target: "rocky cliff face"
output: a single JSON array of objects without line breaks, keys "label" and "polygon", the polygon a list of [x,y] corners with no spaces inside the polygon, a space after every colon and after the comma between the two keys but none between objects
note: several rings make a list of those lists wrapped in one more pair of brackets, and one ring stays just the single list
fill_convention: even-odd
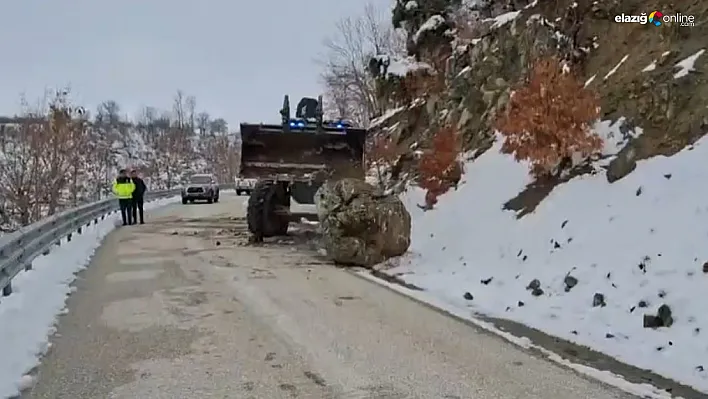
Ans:
[{"label": "rocky cliff face", "polygon": [[[513,87],[526,78],[530,61],[541,56],[556,56],[583,76],[587,87],[597,92],[601,98],[602,120],[621,121],[627,134],[635,127],[641,127],[643,134],[635,139],[628,137],[627,143],[605,167],[609,182],[622,178],[634,169],[636,161],[657,155],[672,155],[708,132],[708,53],[703,54],[708,47],[708,3],[695,0],[655,1],[582,0],[479,2],[470,5],[468,0],[433,0],[399,1],[393,12],[393,23],[409,32],[409,59],[380,61],[376,73],[382,97],[392,109],[373,123],[375,127],[388,133],[407,149],[414,143],[423,144],[438,127],[447,124],[457,127],[462,135],[467,149],[483,151],[489,148],[494,138],[493,122],[497,113],[504,109]],[[695,26],[690,27],[671,22],[656,26],[649,23],[617,23],[614,16],[650,14],[655,9],[666,15],[681,14],[694,17]]]}]

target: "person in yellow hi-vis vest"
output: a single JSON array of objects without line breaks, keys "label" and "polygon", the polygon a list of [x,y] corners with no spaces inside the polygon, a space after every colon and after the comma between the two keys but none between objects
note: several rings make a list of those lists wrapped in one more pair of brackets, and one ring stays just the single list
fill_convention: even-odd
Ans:
[{"label": "person in yellow hi-vis vest", "polygon": [[119,205],[124,226],[129,225],[134,223],[132,215],[132,197],[135,190],[135,185],[125,169],[121,169],[118,176],[113,184],[113,192],[119,200]]}]

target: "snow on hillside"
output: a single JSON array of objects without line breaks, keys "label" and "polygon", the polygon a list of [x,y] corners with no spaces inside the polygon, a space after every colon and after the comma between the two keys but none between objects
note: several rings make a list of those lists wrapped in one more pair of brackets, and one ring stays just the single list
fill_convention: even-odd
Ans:
[{"label": "snow on hillside", "polygon": [[[452,307],[516,321],[570,341],[589,346],[627,363],[653,371],[708,393],[708,321],[703,298],[708,286],[708,247],[705,240],[708,233],[708,163],[708,137],[672,157],[658,157],[639,162],[636,171],[611,185],[603,174],[581,176],[559,186],[530,214],[518,220],[514,213],[502,210],[502,204],[514,197],[530,182],[526,166],[499,152],[500,142],[473,162],[466,165],[466,173],[459,189],[442,196],[434,211],[423,212],[417,205],[424,203],[422,190],[412,188],[404,197],[413,218],[412,250],[389,272],[425,289]],[[661,305],[668,305],[674,323],[669,327],[644,328],[644,315],[652,322]]]}]

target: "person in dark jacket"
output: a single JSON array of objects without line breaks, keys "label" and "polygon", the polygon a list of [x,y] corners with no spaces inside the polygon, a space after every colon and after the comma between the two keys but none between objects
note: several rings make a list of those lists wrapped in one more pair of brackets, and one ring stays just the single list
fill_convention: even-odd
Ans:
[{"label": "person in dark jacket", "polygon": [[135,169],[131,171],[131,179],[135,186],[135,189],[132,196],[132,217],[133,223],[137,223],[138,217],[139,215],[140,224],[144,224],[144,196],[147,189],[143,179],[138,176],[138,172]]},{"label": "person in dark jacket", "polygon": [[135,186],[131,179],[127,174],[127,170],[121,169],[113,185],[113,192],[119,200],[119,205],[124,226],[127,225],[132,224],[132,210],[131,212],[133,192],[135,191]]}]

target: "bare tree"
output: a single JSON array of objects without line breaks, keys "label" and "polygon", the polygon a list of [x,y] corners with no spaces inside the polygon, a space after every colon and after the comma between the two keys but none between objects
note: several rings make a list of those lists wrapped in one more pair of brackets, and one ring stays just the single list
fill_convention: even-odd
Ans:
[{"label": "bare tree", "polygon": [[40,192],[42,172],[41,160],[44,123],[39,114],[26,113],[15,125],[5,130],[8,139],[4,155],[0,160],[0,196],[3,200],[4,217],[11,226],[23,226],[41,218],[41,205],[38,200],[41,196]]},{"label": "bare tree", "polygon": [[228,133],[228,123],[222,118],[219,118],[212,120],[209,125],[209,129],[212,134],[219,135],[227,135]]},{"label": "bare tree", "polygon": [[190,136],[194,134],[195,129],[196,109],[196,97],[192,96],[188,96],[185,100],[185,104],[184,104],[186,112],[186,124],[188,127]]},{"label": "bare tree", "polygon": [[94,122],[87,129],[86,135],[87,135],[84,157],[86,188],[89,198],[93,200],[99,200],[109,193],[109,184],[111,177],[111,171],[113,166],[112,147],[112,140],[102,126]]},{"label": "bare tree", "polygon": [[209,130],[211,120],[210,115],[206,112],[200,112],[196,118],[196,128],[199,132],[199,136],[205,136],[210,132],[210,128]]},{"label": "bare tree", "polygon": [[326,51],[321,62],[324,68],[321,77],[325,86],[327,98],[326,111],[351,120],[367,127],[370,120],[383,111],[377,100],[374,84],[367,71],[370,59],[374,56],[383,54],[396,55],[405,53],[405,37],[402,31],[394,30],[387,12],[368,4],[361,16],[344,18],[338,22],[336,34],[325,41]]},{"label": "bare tree", "polygon": [[33,109],[28,108],[26,112],[19,118],[11,129],[5,129],[6,140],[4,153],[0,160],[0,198],[3,198],[4,219],[10,220],[16,225],[25,225],[45,216],[53,214],[68,205],[77,204],[80,200],[79,196],[81,176],[84,171],[84,163],[82,158],[86,153],[86,127],[85,112],[71,104],[66,90],[61,90],[49,101],[44,100],[40,103],[49,105],[43,108]]},{"label": "bare tree", "polygon": [[85,150],[86,134],[86,127],[82,109],[72,104],[68,89],[58,90],[55,96],[50,102],[46,117],[43,145],[43,152],[41,157],[47,185],[46,195],[47,201],[47,214],[52,215],[64,205],[62,201],[65,194],[69,194],[72,204],[78,203],[77,185],[79,180],[81,153]]},{"label": "bare tree", "polygon": [[200,150],[202,159],[207,162],[209,169],[216,177],[219,182],[233,181],[237,173],[238,165],[238,151],[237,144],[233,138],[226,135],[211,135],[204,138],[200,144]]},{"label": "bare tree", "polygon": [[117,102],[112,100],[108,100],[100,104],[97,109],[97,113],[95,118],[95,122],[99,124],[104,124],[112,126],[117,126],[120,121],[120,115],[121,109]]},{"label": "bare tree", "polygon": [[183,129],[186,124],[186,112],[185,97],[184,93],[180,90],[178,90],[174,98],[173,103],[173,109],[176,126],[179,129]]},{"label": "bare tree", "polygon": [[176,126],[181,130],[186,132],[189,131],[189,135],[194,134],[194,130],[196,117],[196,98],[193,96],[187,96],[180,90],[178,90],[174,98],[173,109]]}]

